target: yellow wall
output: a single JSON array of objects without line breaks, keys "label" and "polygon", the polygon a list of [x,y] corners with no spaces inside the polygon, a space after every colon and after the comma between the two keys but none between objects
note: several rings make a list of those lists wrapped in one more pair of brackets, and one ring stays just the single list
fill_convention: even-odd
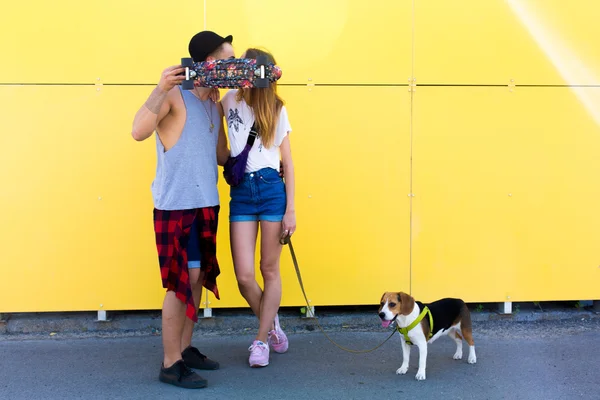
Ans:
[{"label": "yellow wall", "polygon": [[[445,0],[388,0],[377,2],[341,0],[291,2],[246,0],[191,2],[171,11],[159,0],[10,2],[0,16],[0,103],[2,119],[0,170],[1,247],[0,312],[159,309],[163,297],[153,239],[150,187],[155,168],[154,138],[139,144],[130,137],[131,120],[164,69],[186,56],[188,39],[205,26],[224,35],[232,34],[237,55],[249,46],[263,46],[273,52],[284,71],[280,87],[289,109],[297,174],[297,232],[294,243],[312,305],[375,304],[384,290],[406,290],[425,302],[443,296],[459,296],[470,302],[600,299],[600,51],[593,41],[600,33],[595,17],[600,11],[600,4],[593,0],[485,0],[464,0],[460,7]],[[209,296],[210,308],[245,306],[235,284],[228,242],[228,187],[220,182],[222,209],[218,248],[222,272],[219,282],[222,300]],[[303,304],[287,249],[282,255],[283,306]]]}]

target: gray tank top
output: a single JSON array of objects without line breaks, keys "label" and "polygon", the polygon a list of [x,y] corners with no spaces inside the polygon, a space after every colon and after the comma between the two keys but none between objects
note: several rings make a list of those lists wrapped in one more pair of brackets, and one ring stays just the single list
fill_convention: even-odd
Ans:
[{"label": "gray tank top", "polygon": [[[181,210],[206,207],[219,205],[219,198],[217,186],[218,178],[218,171],[216,155],[217,139],[221,121],[216,104],[211,100],[201,101],[189,91],[180,89],[186,109],[186,120],[180,137],[176,144],[166,152],[157,134],[156,139],[157,161],[156,175],[151,187],[155,208],[162,210]],[[210,113],[214,126],[210,133]]]}]

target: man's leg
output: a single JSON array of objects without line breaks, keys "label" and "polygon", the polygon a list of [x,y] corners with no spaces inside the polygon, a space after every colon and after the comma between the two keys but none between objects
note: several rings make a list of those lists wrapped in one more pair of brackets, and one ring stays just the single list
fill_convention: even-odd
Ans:
[{"label": "man's leg", "polygon": [[164,359],[163,363],[165,368],[168,368],[176,362],[182,359],[181,352],[181,339],[184,326],[184,321],[186,319],[186,304],[177,298],[174,291],[168,291],[165,296],[163,304],[162,315],[162,335],[164,351]]},{"label": "man's leg", "polygon": [[[191,287],[196,311],[198,311],[202,291],[203,273],[201,273],[201,257],[197,217],[190,229],[189,239],[186,247],[188,258],[188,269]],[[188,348],[191,344],[195,323],[188,319],[186,319],[181,338],[181,352]]]},{"label": "man's leg", "polygon": [[[163,359],[163,364],[160,370],[159,379],[162,382],[185,388],[202,388],[207,386],[207,381],[189,368],[182,359],[181,348],[181,341],[186,315],[186,303],[177,298],[176,294],[172,289],[167,291],[163,302],[162,315],[162,337],[164,354]],[[177,267],[180,274],[185,265],[173,265],[169,263],[180,260],[179,256],[171,254],[173,244],[182,239],[184,233],[178,238],[173,228],[190,216],[181,211],[167,211],[154,209],[154,223],[157,249],[162,277],[170,276],[171,267]],[[173,287],[175,283],[170,281],[166,282],[163,277],[163,287]]]},{"label": "man's leg", "polygon": [[182,355],[180,351],[181,345],[181,337],[186,316],[186,304],[179,300],[173,291],[168,291],[164,298],[162,317],[162,333],[164,352],[164,361],[159,376],[160,381],[177,386],[192,389],[197,389],[207,387],[207,381],[188,367],[182,359]]},{"label": "man's leg", "polygon": [[[204,271],[201,267],[200,237],[199,236],[197,223],[195,222],[190,231],[190,236],[187,248],[188,254],[188,268],[190,279],[190,283],[196,311],[198,312],[202,294],[204,275]],[[186,317],[182,332],[180,350],[184,361],[188,367],[206,370],[214,370],[219,368],[219,363],[210,359],[203,354],[196,348],[191,345],[195,323]]]},{"label": "man's leg", "polygon": [[[189,268],[190,283],[191,285],[196,311],[197,309],[198,311],[202,293],[202,285],[204,273],[199,267],[195,267],[190,261],[189,265],[193,265],[195,268]],[[193,321],[186,317],[181,338],[181,352],[182,352],[191,345],[192,337],[195,324]]]}]

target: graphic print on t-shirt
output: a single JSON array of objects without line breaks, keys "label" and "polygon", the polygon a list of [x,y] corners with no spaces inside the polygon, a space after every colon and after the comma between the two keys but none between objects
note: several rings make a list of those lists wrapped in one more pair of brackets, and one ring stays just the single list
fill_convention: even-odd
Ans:
[{"label": "graphic print on t-shirt", "polygon": [[229,114],[227,118],[228,122],[228,126],[231,130],[231,127],[235,128],[236,132],[239,132],[239,128],[240,124],[244,124],[244,122],[240,116],[237,108],[229,110]]},{"label": "graphic print on t-shirt", "polygon": [[[243,120],[239,114],[239,110],[237,108],[233,109],[230,109],[229,112],[227,119],[228,123],[228,127],[231,129],[233,127],[237,133],[239,130],[240,125],[244,125],[244,121]],[[260,138],[256,138],[259,140],[258,149],[259,152],[262,152],[263,146],[262,141],[261,143]]]}]

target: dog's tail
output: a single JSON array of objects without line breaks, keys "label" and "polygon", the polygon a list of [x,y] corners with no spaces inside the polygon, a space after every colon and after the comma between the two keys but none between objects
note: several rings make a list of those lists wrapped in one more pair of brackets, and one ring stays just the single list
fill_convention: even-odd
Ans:
[{"label": "dog's tail", "polygon": [[466,304],[463,303],[460,314],[461,318],[461,331],[462,335],[469,345],[470,346],[474,346],[474,342],[472,332],[472,322],[470,312]]}]

